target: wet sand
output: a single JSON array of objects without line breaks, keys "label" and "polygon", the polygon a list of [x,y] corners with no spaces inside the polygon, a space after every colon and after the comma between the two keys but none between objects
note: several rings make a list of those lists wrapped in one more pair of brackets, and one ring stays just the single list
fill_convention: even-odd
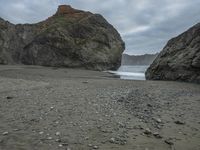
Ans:
[{"label": "wet sand", "polygon": [[158,81],[144,81],[122,80],[115,78],[110,74],[102,72],[90,71],[76,69],[52,68],[33,66],[0,66],[0,150],[90,150],[94,149],[105,150],[200,150],[200,85],[187,83]]}]

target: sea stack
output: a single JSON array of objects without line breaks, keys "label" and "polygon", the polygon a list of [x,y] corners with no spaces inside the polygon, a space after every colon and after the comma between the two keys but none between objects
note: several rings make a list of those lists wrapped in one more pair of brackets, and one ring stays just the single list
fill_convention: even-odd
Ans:
[{"label": "sea stack", "polygon": [[82,68],[94,70],[109,70],[107,69],[115,70],[121,65],[121,56],[125,48],[125,45],[120,35],[114,27],[110,24],[100,15],[85,11],[75,9],[68,5],[61,5],[55,14],[44,21],[34,24],[14,25],[3,20],[0,21],[0,64],[16,64],[37,65],[59,67],[65,67]]},{"label": "sea stack", "polygon": [[148,69],[146,73],[146,78],[152,80],[165,80],[184,81],[198,83],[200,83],[200,23],[198,23],[187,31],[176,37],[170,40],[152,64]]}]

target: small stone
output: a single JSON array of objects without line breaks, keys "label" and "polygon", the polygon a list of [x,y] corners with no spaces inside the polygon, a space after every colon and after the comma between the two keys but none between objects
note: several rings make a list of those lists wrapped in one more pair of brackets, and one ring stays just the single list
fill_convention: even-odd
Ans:
[{"label": "small stone", "polygon": [[68,143],[62,143],[63,146],[68,146]]},{"label": "small stone", "polygon": [[171,138],[167,139],[166,138],[165,143],[169,145],[174,145],[174,143],[173,143]]},{"label": "small stone", "polygon": [[54,141],[58,142],[61,142],[61,139],[57,139]]},{"label": "small stone", "polygon": [[6,131],[7,132],[3,132],[2,135],[8,135],[8,132]]},{"label": "small stone", "polygon": [[109,142],[111,143],[115,143],[116,139],[115,141],[115,138],[111,138]]},{"label": "small stone", "polygon": [[60,136],[61,133],[60,132],[56,132],[55,136],[56,134],[56,136]]},{"label": "small stone", "polygon": [[19,131],[21,129],[13,129],[13,131]]},{"label": "small stone", "polygon": [[13,97],[11,96],[7,96],[6,99],[13,99]]},{"label": "small stone", "polygon": [[89,148],[90,147],[94,146],[92,144],[88,144]]},{"label": "small stone", "polygon": [[90,82],[87,81],[83,81],[82,83],[86,84]]},{"label": "small stone", "polygon": [[54,107],[50,107],[51,110],[55,108]]},{"label": "small stone", "polygon": [[148,135],[152,134],[151,130],[148,128],[146,128],[144,132],[144,134]]},{"label": "small stone", "polygon": [[45,133],[42,131],[38,133],[41,135]]},{"label": "small stone", "polygon": [[97,146],[93,146],[93,149],[99,149],[99,147]]},{"label": "small stone", "polygon": [[50,140],[54,139],[51,137],[46,138],[49,140]]},{"label": "small stone", "polygon": [[59,147],[63,147],[63,145],[61,144],[59,144]]},{"label": "small stone", "polygon": [[157,123],[161,123],[163,121],[159,118],[155,118],[155,120]]},{"label": "small stone", "polygon": [[160,139],[161,138],[163,137],[157,132],[156,132],[152,134],[155,136],[155,137]]},{"label": "small stone", "polygon": [[152,105],[151,104],[147,104],[148,107],[152,107]]},{"label": "small stone", "polygon": [[173,123],[180,125],[184,125],[185,123],[185,122],[178,120]]}]

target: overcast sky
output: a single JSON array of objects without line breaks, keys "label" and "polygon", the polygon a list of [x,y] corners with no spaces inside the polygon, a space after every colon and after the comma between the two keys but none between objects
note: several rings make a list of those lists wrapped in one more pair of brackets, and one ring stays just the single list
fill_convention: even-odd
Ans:
[{"label": "overcast sky", "polygon": [[56,9],[59,4],[68,4],[75,8],[86,10],[88,10],[94,13],[100,13],[118,30],[126,44],[126,53],[133,54],[137,54],[152,53],[159,52],[164,46],[169,39],[181,33],[200,21],[200,0],[0,0],[0,17],[1,17],[13,23],[34,23],[42,20],[55,13]]}]

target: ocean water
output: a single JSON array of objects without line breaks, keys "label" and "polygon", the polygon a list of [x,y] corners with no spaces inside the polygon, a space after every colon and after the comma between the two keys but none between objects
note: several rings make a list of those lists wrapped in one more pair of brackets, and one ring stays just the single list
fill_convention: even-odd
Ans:
[{"label": "ocean water", "polygon": [[110,71],[108,72],[114,74],[122,79],[133,80],[146,80],[145,77],[145,72],[149,66],[122,66],[116,71]]}]

